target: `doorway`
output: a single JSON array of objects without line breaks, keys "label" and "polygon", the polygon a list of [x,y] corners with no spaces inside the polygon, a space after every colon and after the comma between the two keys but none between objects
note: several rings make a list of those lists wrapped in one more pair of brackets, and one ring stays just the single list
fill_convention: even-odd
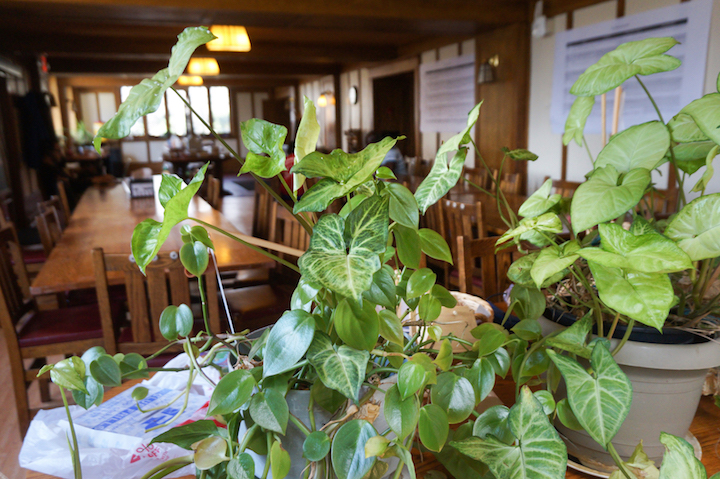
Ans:
[{"label": "doorway", "polygon": [[404,73],[373,79],[373,88],[374,130],[378,132],[387,132],[406,136],[405,140],[398,142],[398,146],[405,157],[416,157],[416,130],[415,107],[415,72],[410,71]]}]

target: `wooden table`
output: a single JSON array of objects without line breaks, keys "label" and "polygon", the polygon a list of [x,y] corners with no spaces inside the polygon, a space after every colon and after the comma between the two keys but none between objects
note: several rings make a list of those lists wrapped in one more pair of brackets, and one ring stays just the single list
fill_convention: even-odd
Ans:
[{"label": "wooden table", "polygon": [[[94,247],[101,247],[108,253],[130,253],[130,243],[133,230],[138,223],[147,218],[153,218],[162,222],[163,208],[156,198],[130,199],[129,191],[123,182],[109,186],[92,186],[85,192],[72,215],[69,223],[60,240],[32,283],[31,292],[35,295],[61,292],[76,289],[91,288],[95,286],[94,273],[91,252]],[[273,261],[253,250],[216,232],[210,231],[210,235],[214,243],[218,266],[222,270],[245,269],[272,265]],[[237,236],[243,237],[219,211],[214,209],[202,198],[195,196],[190,203],[189,216],[197,218],[219,227]],[[164,245],[161,251],[178,251],[183,246],[177,226]],[[119,284],[123,281],[122,275],[109,276],[110,283]],[[156,193],[160,183],[160,176],[154,176]]]}]

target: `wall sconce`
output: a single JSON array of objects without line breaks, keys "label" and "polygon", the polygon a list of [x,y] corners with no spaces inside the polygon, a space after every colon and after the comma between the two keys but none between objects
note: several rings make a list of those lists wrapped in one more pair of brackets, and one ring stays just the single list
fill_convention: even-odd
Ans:
[{"label": "wall sconce", "polygon": [[184,86],[198,86],[203,85],[203,80],[201,76],[193,75],[181,75],[178,79],[178,84]]},{"label": "wall sconce", "polygon": [[495,73],[494,69],[499,65],[499,58],[497,54],[480,65],[478,69],[478,78],[477,80],[478,84],[482,84],[489,83],[495,81]]},{"label": "wall sconce", "polygon": [[317,106],[323,108],[328,106],[328,104],[335,105],[335,98],[333,92],[327,91],[323,91],[317,100]]},{"label": "wall sconce", "polygon": [[251,45],[247,31],[244,26],[228,25],[214,25],[210,27],[210,32],[218,38],[207,43],[206,46],[209,51],[222,51],[249,52],[251,49]]},{"label": "wall sconce", "polygon": [[215,58],[191,58],[188,67],[188,73],[192,75],[211,76],[219,74],[219,66]]}]

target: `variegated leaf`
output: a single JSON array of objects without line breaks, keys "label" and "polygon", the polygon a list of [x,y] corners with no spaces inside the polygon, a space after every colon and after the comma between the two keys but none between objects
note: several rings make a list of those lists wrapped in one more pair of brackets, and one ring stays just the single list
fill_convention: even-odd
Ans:
[{"label": "variegated leaf", "polygon": [[357,401],[360,387],[365,377],[365,372],[370,352],[356,350],[347,346],[343,345],[335,349],[330,338],[324,333],[317,331],[307,353],[307,357],[312,366],[316,369],[319,378],[328,388],[336,390],[346,397]]}]

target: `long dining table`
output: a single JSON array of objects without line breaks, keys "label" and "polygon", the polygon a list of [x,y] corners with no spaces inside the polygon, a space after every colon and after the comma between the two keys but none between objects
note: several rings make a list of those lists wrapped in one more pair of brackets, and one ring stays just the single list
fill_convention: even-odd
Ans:
[{"label": "long dining table", "polygon": [[[154,177],[155,197],[131,199],[128,186],[124,181],[108,186],[91,186],[82,196],[58,242],[30,286],[31,293],[35,295],[47,294],[94,287],[95,279],[91,252],[93,248],[102,247],[106,253],[131,253],[130,243],[134,227],[146,218],[162,221],[164,210],[159,201],[157,193],[161,179],[159,175]],[[209,231],[214,247],[219,270],[237,270],[274,265],[273,261],[262,254],[232,239],[213,231]],[[203,199],[196,195],[190,202],[188,215],[221,228],[237,236],[243,236],[219,211],[214,209]],[[163,246],[161,251],[179,251],[182,245],[178,225]],[[108,276],[111,285],[123,283],[123,275]]]}]

